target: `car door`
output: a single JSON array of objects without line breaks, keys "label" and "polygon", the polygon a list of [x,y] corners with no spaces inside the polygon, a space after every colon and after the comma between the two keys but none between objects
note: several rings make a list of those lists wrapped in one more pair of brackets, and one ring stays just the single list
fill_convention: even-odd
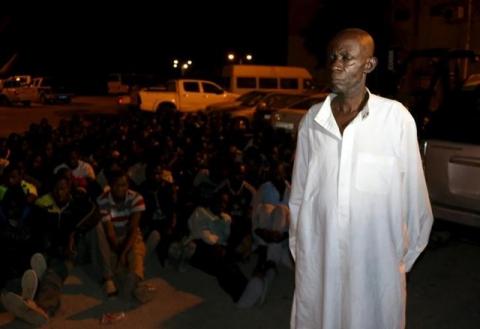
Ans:
[{"label": "car door", "polygon": [[225,92],[222,88],[215,84],[210,82],[202,82],[202,87],[205,105],[206,106],[211,104],[220,102],[225,100]]},{"label": "car door", "polygon": [[480,102],[479,91],[461,92],[447,108],[441,108],[432,119],[432,123],[427,131],[428,137],[425,149],[425,174],[435,217],[473,226],[480,226],[480,136],[479,132],[480,122]]},{"label": "car door", "polygon": [[182,111],[195,111],[204,108],[204,101],[200,86],[199,81],[190,80],[181,81],[182,85],[180,92],[179,98],[180,106],[179,106]]}]

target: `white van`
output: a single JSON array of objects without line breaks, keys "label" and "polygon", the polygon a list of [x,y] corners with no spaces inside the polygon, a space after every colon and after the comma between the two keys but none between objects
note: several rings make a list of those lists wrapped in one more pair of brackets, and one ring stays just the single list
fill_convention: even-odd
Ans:
[{"label": "white van", "polygon": [[223,75],[227,89],[232,93],[241,94],[256,90],[275,92],[286,92],[299,93],[313,89],[313,82],[311,74],[304,68],[300,67],[278,66],[244,65],[229,65],[224,68]]}]

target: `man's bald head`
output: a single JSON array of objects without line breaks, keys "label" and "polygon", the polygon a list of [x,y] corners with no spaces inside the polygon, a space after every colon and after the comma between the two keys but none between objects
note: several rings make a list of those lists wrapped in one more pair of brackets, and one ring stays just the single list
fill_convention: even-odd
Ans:
[{"label": "man's bald head", "polygon": [[337,94],[352,95],[363,95],[364,93],[367,74],[373,71],[377,63],[377,59],[373,56],[374,50],[374,42],[370,34],[360,29],[353,28],[340,31],[332,40],[329,46],[328,53],[328,66],[330,73],[332,88]]},{"label": "man's bald head", "polygon": [[369,33],[364,30],[357,28],[349,28],[343,30],[336,34],[334,38],[332,39],[332,43],[337,40],[342,39],[356,39],[362,46],[365,56],[372,57],[374,53],[375,48],[375,44],[373,38]]}]

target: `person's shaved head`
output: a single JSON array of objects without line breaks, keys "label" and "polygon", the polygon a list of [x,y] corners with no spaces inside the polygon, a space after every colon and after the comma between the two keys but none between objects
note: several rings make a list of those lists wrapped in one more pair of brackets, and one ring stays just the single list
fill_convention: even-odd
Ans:
[{"label": "person's shaved head", "polygon": [[339,39],[349,38],[350,39],[357,39],[360,44],[365,52],[364,54],[368,57],[373,57],[375,49],[375,45],[374,41],[372,37],[369,33],[364,30],[357,28],[349,28],[343,30],[336,34],[332,40],[332,43]]},{"label": "person's shaved head", "polygon": [[367,32],[361,29],[355,28],[350,28],[341,31],[335,35],[329,45],[328,54],[328,67],[330,71],[332,90],[338,94],[353,95],[363,94],[365,89],[366,75],[374,70],[378,61],[374,56],[374,41],[371,35]]}]

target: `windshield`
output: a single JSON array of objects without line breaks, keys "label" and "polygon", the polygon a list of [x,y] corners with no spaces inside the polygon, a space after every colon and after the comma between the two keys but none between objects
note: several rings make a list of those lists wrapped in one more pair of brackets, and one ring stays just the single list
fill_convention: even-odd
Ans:
[{"label": "windshield", "polygon": [[238,98],[238,99],[241,103],[241,105],[249,107],[254,106],[269,93],[265,92],[262,92],[254,91],[255,92],[250,92],[243,95]]},{"label": "windshield", "polygon": [[480,134],[477,132],[480,125],[480,87],[472,90],[460,90],[449,94],[445,103],[440,107],[438,111],[434,112],[425,129],[425,139],[436,139],[445,140],[453,142],[472,144],[480,144]]},{"label": "windshield", "polygon": [[308,98],[299,102],[297,102],[293,104],[288,107],[289,109],[300,110],[307,110],[314,105],[319,103],[323,101],[325,99],[323,98],[316,97],[314,98]]},{"label": "windshield", "polygon": [[289,105],[305,98],[306,97],[301,95],[279,94],[274,94],[267,96],[264,100],[267,106],[267,107],[280,108],[286,107]]}]

